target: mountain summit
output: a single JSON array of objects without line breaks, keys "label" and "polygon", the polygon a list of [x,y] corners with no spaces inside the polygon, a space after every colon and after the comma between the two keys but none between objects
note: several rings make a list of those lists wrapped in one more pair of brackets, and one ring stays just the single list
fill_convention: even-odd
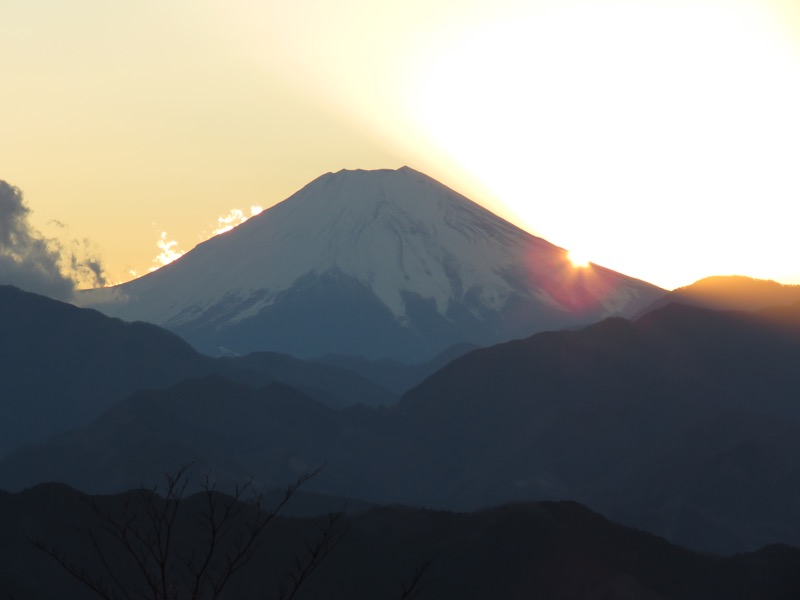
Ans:
[{"label": "mountain summit", "polygon": [[520,229],[420,172],[406,167],[396,170],[342,171],[321,176],[285,200],[229,232],[206,241],[170,265],[113,289],[85,292],[84,301],[114,317],[158,323],[180,334],[202,351],[213,353],[271,350],[307,357],[333,353],[422,361],[458,342],[489,344],[546,330],[585,323],[614,314],[628,315],[651,303],[664,292],[659,288],[594,265],[578,269],[568,261],[566,251]]}]

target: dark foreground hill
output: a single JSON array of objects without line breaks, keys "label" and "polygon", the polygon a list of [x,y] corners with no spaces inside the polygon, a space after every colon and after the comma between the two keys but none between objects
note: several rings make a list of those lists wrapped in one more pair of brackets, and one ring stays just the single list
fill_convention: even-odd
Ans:
[{"label": "dark foreground hill", "polygon": [[[291,587],[291,574],[297,560],[305,561],[308,547],[316,548],[322,531],[328,531],[333,548],[301,586],[297,599],[351,600],[407,597],[442,600],[548,598],[566,600],[604,599],[609,600],[788,600],[800,597],[800,550],[776,545],[748,554],[722,558],[698,555],[648,534],[616,525],[574,502],[517,503],[474,513],[455,513],[398,507],[375,508],[331,521],[327,518],[275,518],[263,531],[262,543],[247,564],[230,579],[221,598],[244,600],[276,596],[281,587]],[[49,484],[14,494],[0,493],[0,588],[6,597],[24,600],[52,597],[67,600],[88,598],[93,594],[32,542],[56,552],[99,585],[128,587],[143,582],[129,553],[101,529],[125,515],[134,516],[139,536],[150,539],[152,520],[126,507],[173,507],[147,492],[128,492],[119,496],[89,498],[65,486]],[[183,575],[193,581],[186,562],[199,558],[209,539],[204,529],[195,525],[208,517],[209,499],[218,509],[227,505],[228,497],[199,495],[184,499],[174,523],[165,576],[181,589]],[[258,512],[247,507],[221,537],[216,549],[230,553],[237,535],[246,535]],[[225,572],[225,556],[212,556],[209,573],[213,578]],[[412,595],[403,596],[403,588],[412,585],[419,574]],[[112,519],[98,517],[95,508]]]},{"label": "dark foreground hill", "polygon": [[158,480],[163,472],[191,459],[226,482],[254,475],[258,486],[284,485],[306,469],[326,465],[308,489],[374,501],[467,510],[514,501],[545,499],[575,499],[621,522],[643,528],[690,547],[713,552],[747,551],[771,542],[800,544],[800,369],[800,330],[794,325],[800,306],[761,313],[728,313],[671,304],[634,322],[614,318],[578,331],[546,333],[466,354],[424,381],[392,408],[333,410],[284,385],[254,389],[219,378],[193,380],[163,391],[138,394],[119,404],[86,427],[40,445],[21,449],[0,462],[0,488],[17,489],[39,482],[58,479],[87,490],[119,490]]}]

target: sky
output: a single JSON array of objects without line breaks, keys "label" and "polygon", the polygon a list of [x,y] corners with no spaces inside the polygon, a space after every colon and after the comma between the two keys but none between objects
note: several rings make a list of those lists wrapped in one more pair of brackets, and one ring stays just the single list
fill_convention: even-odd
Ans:
[{"label": "sky", "polygon": [[21,228],[0,242],[0,258],[19,267],[57,254],[84,286],[118,283],[148,272],[214,233],[280,201],[323,173],[340,170],[411,167],[426,173],[527,230],[602,265],[671,289],[710,275],[741,274],[800,284],[800,253],[795,218],[800,209],[800,3],[795,0],[402,0],[293,0],[140,0],[126,3],[97,0],[1,0],[0,178],[16,188],[0,188],[0,218]]}]

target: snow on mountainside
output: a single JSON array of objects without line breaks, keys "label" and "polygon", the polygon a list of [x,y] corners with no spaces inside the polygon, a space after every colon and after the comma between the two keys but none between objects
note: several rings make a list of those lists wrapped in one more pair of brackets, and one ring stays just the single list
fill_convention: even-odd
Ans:
[{"label": "snow on mountainside", "polygon": [[83,303],[122,319],[150,321],[175,330],[206,352],[274,350],[309,356],[328,352],[424,359],[456,342],[490,343],[527,335],[543,328],[568,326],[612,314],[628,314],[656,299],[663,290],[596,266],[580,270],[568,264],[565,251],[527,233],[419,172],[406,167],[397,170],[345,171],[323,175],[286,200],[227,233],[204,242],[177,261],[143,277],[112,289],[84,292]]}]

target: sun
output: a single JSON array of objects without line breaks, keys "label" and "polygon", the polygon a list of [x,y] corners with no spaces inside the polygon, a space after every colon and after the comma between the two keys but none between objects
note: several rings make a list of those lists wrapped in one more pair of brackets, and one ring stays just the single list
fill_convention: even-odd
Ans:
[{"label": "sun", "polygon": [[584,255],[578,252],[573,251],[569,251],[567,255],[568,259],[573,266],[577,268],[587,268],[590,264],[590,260]]},{"label": "sun", "polygon": [[[525,229],[563,248],[587,244],[596,263],[671,288],[715,272],[760,272],[768,261],[753,248],[784,248],[775,255],[787,273],[796,273],[793,222],[785,208],[796,204],[800,189],[795,167],[800,159],[800,45],[781,16],[782,0],[609,0],[605,1],[562,0],[524,3],[530,11],[491,21],[459,37],[420,68],[412,106],[418,125],[430,144],[477,179]],[[742,232],[753,238],[753,244],[741,244]],[[674,244],[678,232],[683,243]]]}]

